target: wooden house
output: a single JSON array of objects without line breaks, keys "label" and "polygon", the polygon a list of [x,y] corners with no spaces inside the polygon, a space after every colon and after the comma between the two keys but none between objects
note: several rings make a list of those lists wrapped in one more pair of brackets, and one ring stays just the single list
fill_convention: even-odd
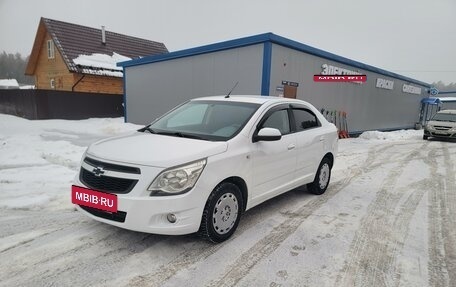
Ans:
[{"label": "wooden house", "polygon": [[102,27],[98,29],[60,21],[45,18],[41,18],[37,31],[33,47],[25,74],[35,76],[35,85],[37,89],[51,89],[67,91],[100,93],[117,94],[123,94],[123,73],[121,68],[116,66],[116,62],[147,56],[168,53],[167,49],[163,43],[138,38],[107,31]]}]

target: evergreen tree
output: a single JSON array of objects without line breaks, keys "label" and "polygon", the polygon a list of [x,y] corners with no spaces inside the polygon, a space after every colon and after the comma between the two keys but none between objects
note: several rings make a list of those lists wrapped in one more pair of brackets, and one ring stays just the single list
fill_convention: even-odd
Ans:
[{"label": "evergreen tree", "polygon": [[23,58],[21,54],[19,53],[14,54],[3,51],[0,55],[0,79],[15,79],[21,84],[34,84],[34,80],[33,77],[24,75],[27,64],[29,57]]}]

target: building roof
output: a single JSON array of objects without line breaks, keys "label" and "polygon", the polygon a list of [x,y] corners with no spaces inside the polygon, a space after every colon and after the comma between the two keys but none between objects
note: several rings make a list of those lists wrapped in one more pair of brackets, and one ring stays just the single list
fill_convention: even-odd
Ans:
[{"label": "building roof", "polygon": [[456,91],[439,91],[439,93],[437,94],[442,95],[446,95],[449,94],[447,95],[456,94]]},{"label": "building roof", "polygon": [[45,18],[41,18],[37,32],[32,52],[26,70],[27,75],[33,75],[37,62],[40,48],[47,32],[52,38],[56,47],[62,56],[70,72],[82,73],[88,67],[83,67],[75,64],[73,60],[81,55],[85,55],[102,54],[111,56],[115,53],[132,59],[136,59],[145,56],[156,55],[168,53],[166,46],[162,43],[120,34],[108,31],[105,32],[106,38],[105,44],[102,43],[102,29],[93,28],[65,22]]},{"label": "building roof", "polygon": [[430,84],[391,72],[369,65],[340,56],[282,37],[271,33],[267,33],[223,42],[174,52],[166,54],[146,57],[118,63],[119,66],[127,67],[182,58],[197,55],[204,54],[236,48],[265,43],[270,43],[279,45],[310,54],[361,69],[362,70],[374,72],[383,75],[413,83],[426,87],[431,87]]}]

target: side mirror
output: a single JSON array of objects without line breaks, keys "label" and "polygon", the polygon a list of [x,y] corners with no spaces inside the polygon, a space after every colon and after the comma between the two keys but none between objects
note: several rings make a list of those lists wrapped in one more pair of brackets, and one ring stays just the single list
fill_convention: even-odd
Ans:
[{"label": "side mirror", "polygon": [[282,136],[280,131],[278,129],[272,128],[262,128],[253,138],[253,142],[264,141],[275,141],[280,140]]}]

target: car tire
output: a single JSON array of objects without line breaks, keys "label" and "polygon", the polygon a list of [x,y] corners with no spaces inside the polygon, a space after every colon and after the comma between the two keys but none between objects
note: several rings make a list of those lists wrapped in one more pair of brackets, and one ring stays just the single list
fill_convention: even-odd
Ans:
[{"label": "car tire", "polygon": [[320,195],[324,193],[326,190],[329,184],[331,175],[331,165],[330,161],[326,156],[321,162],[319,166],[313,182],[308,184],[307,185],[307,190],[316,195]]},{"label": "car tire", "polygon": [[243,204],[243,199],[239,187],[233,183],[225,182],[218,185],[211,193],[207,201],[203,212],[201,224],[198,233],[200,236],[214,243],[219,243],[228,239],[235,231],[240,220]]},{"label": "car tire", "polygon": [[423,140],[427,140],[428,138],[428,136],[427,135],[423,135]]}]

